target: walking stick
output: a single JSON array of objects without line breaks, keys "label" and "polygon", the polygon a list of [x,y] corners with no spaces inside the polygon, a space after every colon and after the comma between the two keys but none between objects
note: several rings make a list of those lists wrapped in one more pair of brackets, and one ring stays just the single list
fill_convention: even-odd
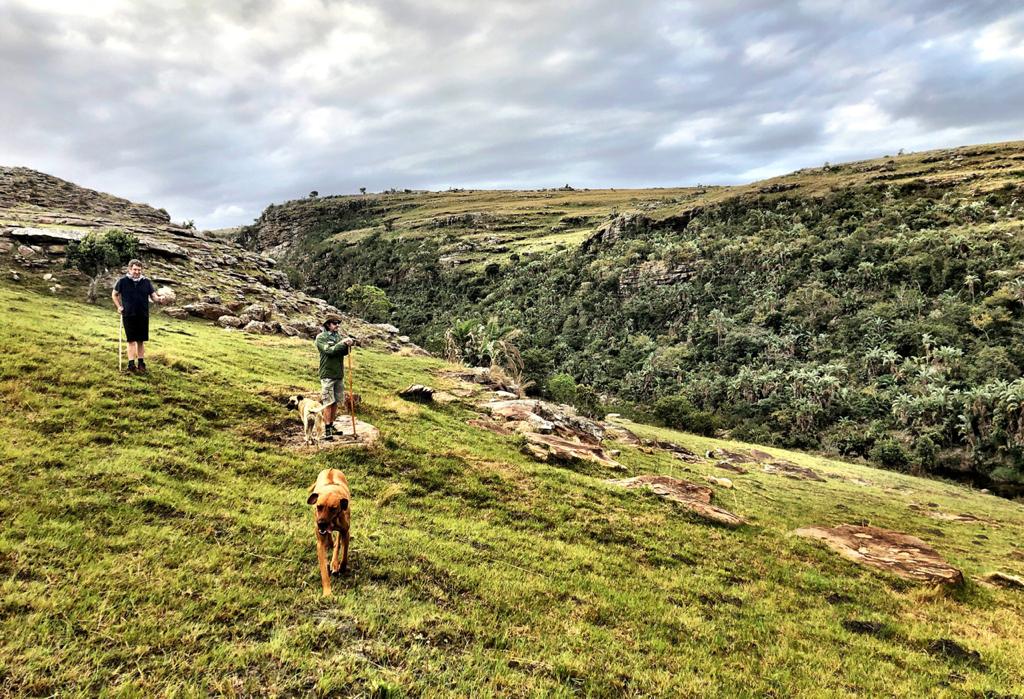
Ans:
[{"label": "walking stick", "polygon": [[123,371],[122,347],[123,327],[123,315],[119,311],[118,351],[119,361],[119,372]]},{"label": "walking stick", "polygon": [[355,397],[353,385],[353,351],[350,346],[348,356],[348,360],[349,392],[349,404],[353,434],[353,439],[357,439],[355,409]]}]

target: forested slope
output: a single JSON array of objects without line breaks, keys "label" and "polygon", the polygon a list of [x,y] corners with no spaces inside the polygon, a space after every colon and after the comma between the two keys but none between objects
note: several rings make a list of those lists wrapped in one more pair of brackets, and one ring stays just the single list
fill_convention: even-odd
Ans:
[{"label": "forested slope", "polygon": [[583,410],[631,409],[695,431],[726,430],[735,437],[858,457],[892,468],[956,475],[1013,495],[1021,490],[1024,455],[1024,343],[1020,342],[1024,321],[1024,143],[1010,143],[906,155],[820,168],[741,187],[702,187],[678,190],[403,193],[310,199],[271,207],[239,236],[245,245],[278,255],[294,282],[344,308],[366,296],[347,291],[355,284],[383,289],[391,305],[376,308],[423,345],[479,363],[518,363],[536,390],[575,400]]}]

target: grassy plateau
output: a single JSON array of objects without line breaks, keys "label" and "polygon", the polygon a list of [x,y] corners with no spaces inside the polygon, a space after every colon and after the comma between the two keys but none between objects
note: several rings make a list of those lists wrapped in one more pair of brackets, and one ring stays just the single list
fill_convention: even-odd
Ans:
[{"label": "grassy plateau", "polygon": [[[444,386],[439,360],[357,350],[355,379],[365,418],[383,434],[375,447],[302,454],[281,447],[279,434],[300,426],[278,399],[315,385],[315,352],[309,342],[228,332],[208,324],[153,317],[148,376],[118,374],[115,313],[12,286],[0,288],[0,696],[779,696],[1024,696],[1024,592],[984,586],[973,579],[994,570],[1024,574],[1024,506],[959,486],[780,450],[769,450],[828,476],[826,483],[796,481],[754,470],[742,476],[625,446],[618,458],[630,474],[666,473],[703,483],[709,475],[729,476],[737,487],[716,492],[716,503],[748,518],[749,524],[735,531],[706,524],[670,501],[603,482],[624,475],[595,465],[569,468],[533,462],[521,453],[519,440],[470,427],[471,405],[411,405],[394,393],[413,382]],[[955,590],[914,584],[854,564],[791,532],[798,527],[846,522],[890,527],[921,537],[964,572],[968,582]],[[334,597],[322,598],[306,489],[324,467],[344,469],[353,488],[352,572],[334,583]],[[734,444],[633,424],[638,434],[672,440],[697,451]],[[913,503],[981,518],[971,522],[940,521],[908,506]]]}]

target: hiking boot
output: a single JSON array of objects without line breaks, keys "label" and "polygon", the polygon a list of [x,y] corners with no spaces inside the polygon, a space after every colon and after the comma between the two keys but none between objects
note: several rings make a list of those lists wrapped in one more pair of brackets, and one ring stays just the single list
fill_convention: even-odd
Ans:
[{"label": "hiking boot", "polygon": [[146,364],[145,364],[144,360],[140,358],[138,361],[138,372],[141,373],[145,373],[147,370]]},{"label": "hiking boot", "polygon": [[135,364],[134,361],[129,361],[127,365],[127,370],[126,368],[127,373],[135,373],[139,370],[138,369]]},{"label": "hiking boot", "polygon": [[334,441],[334,431],[333,424],[326,424],[325,427],[324,441]]}]

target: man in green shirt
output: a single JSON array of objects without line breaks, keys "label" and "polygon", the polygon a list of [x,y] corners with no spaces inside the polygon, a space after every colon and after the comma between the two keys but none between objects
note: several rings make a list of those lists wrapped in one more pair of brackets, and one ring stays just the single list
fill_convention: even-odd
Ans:
[{"label": "man in green shirt", "polygon": [[354,341],[348,337],[342,338],[337,331],[341,320],[335,316],[330,316],[323,321],[325,330],[316,337],[315,344],[319,352],[319,377],[321,382],[323,411],[325,427],[325,440],[333,440],[334,428],[333,424],[339,402],[344,402],[343,361]]}]

